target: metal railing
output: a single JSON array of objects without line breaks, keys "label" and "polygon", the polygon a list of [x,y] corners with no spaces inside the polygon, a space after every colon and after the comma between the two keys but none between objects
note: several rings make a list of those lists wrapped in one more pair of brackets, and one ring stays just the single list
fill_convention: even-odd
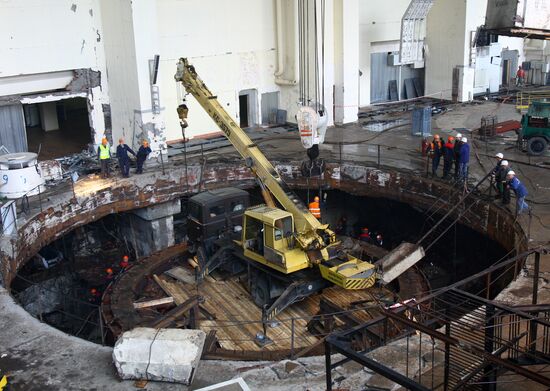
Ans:
[{"label": "metal railing", "polygon": [[[538,364],[544,366],[550,365],[550,309],[547,305],[537,306],[538,274],[541,253],[548,253],[548,248],[541,246],[496,264],[482,272],[434,292],[417,301],[406,303],[394,310],[385,310],[382,316],[360,326],[327,337],[325,343],[326,379],[327,391],[333,388],[332,370],[351,359],[409,390],[423,390],[493,389],[502,378],[512,373],[522,380],[550,386],[550,378],[536,369],[528,369],[525,365]],[[533,306],[511,308],[489,300],[488,287],[472,293],[472,283],[499,271],[503,274],[530,254],[535,254],[535,272],[533,278]],[[399,340],[402,345],[406,337],[405,356],[404,361],[408,367],[405,373],[395,371],[383,355],[374,360],[368,353],[374,349]],[[380,329],[396,331],[397,337],[388,339],[386,333],[381,341],[370,338],[370,331]],[[335,352],[342,353],[346,358],[333,363],[331,355]],[[431,351],[431,365],[425,365],[426,357],[423,353]],[[367,339],[368,343],[358,347],[353,345],[354,341]],[[437,350],[440,358],[434,362],[433,356]],[[507,373],[499,371],[502,367]],[[414,346],[410,343],[414,337]]]},{"label": "metal railing", "polygon": [[528,109],[530,105],[533,101],[544,100],[550,100],[550,90],[540,90],[536,91],[518,91],[516,94],[516,108],[519,110],[524,110]]}]

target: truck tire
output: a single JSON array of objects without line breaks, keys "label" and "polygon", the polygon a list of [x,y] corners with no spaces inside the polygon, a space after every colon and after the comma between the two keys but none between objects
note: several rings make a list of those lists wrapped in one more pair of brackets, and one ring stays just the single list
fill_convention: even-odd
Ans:
[{"label": "truck tire", "polygon": [[261,308],[265,305],[271,302],[269,290],[269,286],[268,282],[266,278],[259,275],[255,280],[256,281],[252,284],[251,291],[252,289],[251,295],[256,305]]},{"label": "truck tire", "polygon": [[527,146],[528,154],[536,156],[541,155],[546,151],[548,147],[548,143],[545,138],[541,137],[533,137],[528,140]]}]

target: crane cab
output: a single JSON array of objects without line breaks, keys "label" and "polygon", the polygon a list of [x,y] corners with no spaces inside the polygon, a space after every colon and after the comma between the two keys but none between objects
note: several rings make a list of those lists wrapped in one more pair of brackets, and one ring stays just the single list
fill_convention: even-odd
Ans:
[{"label": "crane cab", "polygon": [[287,274],[310,267],[306,254],[296,245],[294,237],[294,222],[292,214],[283,210],[276,208],[272,208],[264,205],[260,205],[246,209],[243,218],[243,222],[242,241],[239,243],[243,249],[244,256],[252,260],[267,266],[280,272]]},{"label": "crane cab", "polygon": [[238,239],[239,235],[232,237],[234,231],[241,232],[234,227],[242,227],[242,217],[250,202],[248,192],[237,188],[229,187],[205,191],[191,197],[188,203],[188,216],[187,233],[191,247],[196,247],[199,243],[205,248],[206,256],[210,256],[217,249],[215,243],[219,238],[225,235]]}]

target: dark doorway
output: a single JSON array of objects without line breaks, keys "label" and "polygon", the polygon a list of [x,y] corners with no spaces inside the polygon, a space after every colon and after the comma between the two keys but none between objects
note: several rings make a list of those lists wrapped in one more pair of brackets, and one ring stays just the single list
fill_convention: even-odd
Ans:
[{"label": "dark doorway", "polygon": [[28,105],[24,105],[25,120],[28,144],[28,151],[39,153],[38,160],[48,160],[80,152],[86,149],[92,140],[89,122],[87,102],[85,98],[72,98],[59,101]]},{"label": "dark doorway", "polygon": [[249,114],[248,108],[249,106],[249,96],[247,95],[240,95],[239,98],[239,109],[240,127],[243,128],[249,127],[249,120],[248,122]]}]

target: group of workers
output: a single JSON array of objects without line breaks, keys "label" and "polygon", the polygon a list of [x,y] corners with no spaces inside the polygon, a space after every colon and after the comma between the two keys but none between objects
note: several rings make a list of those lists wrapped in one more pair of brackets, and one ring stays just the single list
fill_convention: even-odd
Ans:
[{"label": "group of workers", "polygon": [[118,272],[116,275],[114,269],[115,266],[105,268],[104,280],[100,287],[94,287],[90,288],[89,293],[89,302],[95,305],[100,305],[101,301],[102,294],[109,285],[115,279],[118,274],[120,274],[130,267],[130,261],[128,255],[124,255],[119,263]]},{"label": "group of workers", "polygon": [[359,240],[364,242],[369,243],[375,244],[381,247],[383,246],[383,238],[381,233],[374,233],[370,232],[368,228],[364,227],[363,227],[359,236]]},{"label": "group of workers", "polygon": [[529,206],[525,201],[525,199],[528,194],[526,187],[517,177],[514,171],[512,170],[508,161],[504,159],[504,155],[498,152],[495,156],[497,162],[491,173],[491,177],[493,184],[497,190],[497,199],[501,199],[502,205],[507,205],[510,203],[511,191],[514,191],[516,198],[516,215],[521,214],[524,210],[529,210]]},{"label": "group of workers", "polygon": [[432,176],[437,177],[437,173],[440,163],[442,157],[443,159],[443,179],[451,178],[450,174],[454,163],[454,179],[462,183],[467,182],[469,165],[470,151],[470,146],[467,137],[463,137],[459,132],[456,136],[449,136],[445,143],[438,134],[435,134],[432,142],[428,144],[426,151],[428,155],[432,160]]},{"label": "group of workers", "polygon": [[[128,178],[130,169],[130,158],[128,154],[133,155],[136,159],[136,165],[137,167],[135,173],[140,175],[143,171],[143,165],[148,156],[152,151],[147,140],[143,140],[142,144],[136,153],[125,143],[123,138],[120,138],[116,151],[116,156],[118,160],[120,172],[123,177]],[[109,168],[111,160],[111,150],[107,138],[104,137],[97,151],[101,169],[101,178],[108,178],[110,175]]]}]

